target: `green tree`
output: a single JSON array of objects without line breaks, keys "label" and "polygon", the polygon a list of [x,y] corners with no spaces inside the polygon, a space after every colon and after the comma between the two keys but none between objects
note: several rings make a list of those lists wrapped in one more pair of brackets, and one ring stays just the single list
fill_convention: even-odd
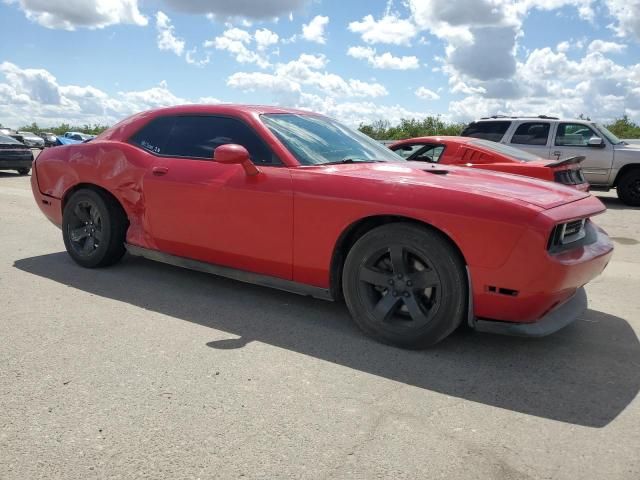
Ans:
[{"label": "green tree", "polygon": [[423,119],[401,119],[399,124],[392,126],[388,120],[379,120],[375,121],[370,124],[361,123],[358,130],[377,140],[398,140],[408,138],[424,136],[445,135],[459,135],[466,125],[460,123],[453,123],[445,122],[438,117],[430,116]]},{"label": "green tree", "polygon": [[621,117],[615,120],[610,124],[604,126],[608,129],[613,133],[620,138],[635,139],[640,138],[640,125],[637,124],[629,119],[629,118],[626,114]]}]

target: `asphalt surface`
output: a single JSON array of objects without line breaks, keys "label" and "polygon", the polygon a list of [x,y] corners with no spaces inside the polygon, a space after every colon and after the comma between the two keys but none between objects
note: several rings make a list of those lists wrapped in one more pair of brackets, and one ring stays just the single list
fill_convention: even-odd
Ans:
[{"label": "asphalt surface", "polygon": [[532,340],[459,332],[429,351],[411,352],[380,345],[364,337],[349,319],[346,307],[133,258],[105,270],[86,270],[75,265],[65,253],[59,230],[45,220],[31,197],[28,178],[0,172],[0,479],[73,478],[254,478],[369,479],[378,478],[515,479],[640,479],[640,246],[640,211],[622,206],[612,194],[598,194],[610,209],[597,220],[615,240],[617,250],[606,272],[587,287],[590,308],[582,319],[553,336]]}]

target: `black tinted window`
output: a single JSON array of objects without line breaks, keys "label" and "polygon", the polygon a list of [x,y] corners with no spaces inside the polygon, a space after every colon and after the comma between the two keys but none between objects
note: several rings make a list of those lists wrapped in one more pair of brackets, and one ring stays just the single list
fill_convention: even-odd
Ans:
[{"label": "black tinted window", "polygon": [[153,120],[144,127],[130,139],[130,142],[139,146],[153,153],[160,154],[165,154],[165,146],[173,125],[174,117],[161,117]]},{"label": "black tinted window", "polygon": [[501,140],[511,123],[510,121],[486,121],[482,122],[473,122],[466,127],[461,136],[471,137],[489,140],[497,142]]},{"label": "black tinted window", "polygon": [[175,118],[168,141],[161,154],[171,156],[197,158],[211,160],[217,147],[226,144],[238,144],[246,148],[253,162],[257,164],[280,164],[279,160],[271,152],[252,129],[237,119],[209,116],[181,116]]},{"label": "black tinted window", "polygon": [[511,143],[517,144],[536,145],[546,145],[550,129],[550,124],[542,122],[527,122],[519,125],[514,134]]}]

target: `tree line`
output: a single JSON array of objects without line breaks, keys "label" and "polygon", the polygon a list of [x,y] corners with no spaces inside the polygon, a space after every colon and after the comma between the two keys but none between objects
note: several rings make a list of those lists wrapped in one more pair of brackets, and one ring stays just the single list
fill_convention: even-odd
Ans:
[{"label": "tree line", "polygon": [[[441,135],[439,136],[450,135],[455,136],[460,135],[467,124],[461,123],[446,122],[437,117],[427,117],[424,119],[402,119],[399,124],[393,125],[387,120],[378,120],[369,124],[361,123],[358,128],[362,132],[377,140],[398,140],[415,137]],[[640,138],[640,125],[630,120],[627,114],[604,126],[609,130],[620,138],[633,139]],[[585,120],[590,120],[582,116]]]},{"label": "tree line", "polygon": [[[440,135],[449,135],[453,136],[460,135],[466,124],[462,123],[446,122],[437,117],[430,116],[423,119],[402,119],[398,124],[393,125],[387,120],[378,120],[371,123],[361,123],[358,128],[362,132],[377,140],[397,140],[414,137]],[[62,135],[69,130],[93,135],[97,135],[105,130],[110,126],[97,124],[80,126],[63,123],[57,126],[42,127],[34,122],[19,128],[20,131],[43,132],[51,132],[57,135]],[[640,137],[640,125],[630,120],[627,114],[604,126],[620,138],[635,139]]]},{"label": "tree line", "polygon": [[[109,126],[97,124],[90,125],[86,124],[81,126],[77,125],[73,125],[66,123],[62,123],[56,126],[43,127],[34,122],[30,124],[22,126],[17,129],[19,131],[27,131],[36,133],[45,132],[50,132],[56,135],[62,136],[66,132],[70,131],[93,135],[97,135],[110,127]],[[1,123],[0,127],[2,127]]]}]

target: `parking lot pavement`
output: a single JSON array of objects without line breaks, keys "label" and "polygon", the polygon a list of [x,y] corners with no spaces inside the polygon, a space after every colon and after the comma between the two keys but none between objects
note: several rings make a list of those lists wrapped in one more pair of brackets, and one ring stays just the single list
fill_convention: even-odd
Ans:
[{"label": "parking lot pavement", "polygon": [[547,338],[532,340],[459,332],[429,351],[411,352],[380,345],[359,334],[343,306],[132,258],[105,270],[86,270],[74,265],[64,252],[60,231],[46,221],[32,200],[27,177],[0,173],[0,475],[1,479],[68,478],[343,478],[640,479],[640,293],[640,210],[623,207],[612,194],[598,194],[610,209],[597,220],[612,236],[618,249],[604,274],[588,286],[589,310],[580,321]]}]

